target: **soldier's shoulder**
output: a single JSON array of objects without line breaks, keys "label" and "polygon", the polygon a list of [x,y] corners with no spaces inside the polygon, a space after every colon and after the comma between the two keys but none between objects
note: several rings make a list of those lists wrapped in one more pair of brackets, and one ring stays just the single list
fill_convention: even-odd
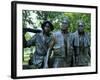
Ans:
[{"label": "soldier's shoulder", "polygon": [[74,31],[76,32],[73,32],[73,34],[78,34],[78,31]]},{"label": "soldier's shoulder", "polygon": [[91,35],[91,33],[89,32],[85,32],[86,35]]},{"label": "soldier's shoulder", "polygon": [[59,30],[57,31],[52,32],[55,34],[61,33],[60,32],[62,31]]},{"label": "soldier's shoulder", "polygon": [[55,31],[51,34],[56,35],[62,34],[61,33],[61,31]]},{"label": "soldier's shoulder", "polygon": [[72,32],[71,35],[72,36],[76,36],[78,33],[78,31],[74,31],[76,32]]},{"label": "soldier's shoulder", "polygon": [[78,32],[76,31],[71,33],[70,32],[70,37],[71,39],[75,39],[78,35]]},{"label": "soldier's shoulder", "polygon": [[43,36],[43,33],[41,31],[40,33],[36,33],[33,37],[37,37],[36,38],[40,36]]},{"label": "soldier's shoulder", "polygon": [[70,32],[67,34],[72,35],[73,35],[73,32]]},{"label": "soldier's shoulder", "polygon": [[91,35],[91,33],[89,32],[85,32],[85,36],[90,37]]}]

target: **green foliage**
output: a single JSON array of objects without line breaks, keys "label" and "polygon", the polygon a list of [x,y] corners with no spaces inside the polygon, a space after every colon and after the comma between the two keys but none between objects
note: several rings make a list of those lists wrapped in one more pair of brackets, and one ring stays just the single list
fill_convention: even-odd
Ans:
[{"label": "green foliage", "polygon": [[26,33],[25,36],[25,38],[27,41],[31,39],[31,37],[29,33]]},{"label": "green foliage", "polygon": [[[67,17],[69,18],[70,22],[69,31],[72,32],[76,31],[77,27],[77,20],[79,20],[79,19],[84,21],[85,25],[85,30],[86,32],[90,32],[91,28],[91,14],[84,13],[80,13],[70,12],[71,13],[67,12],[58,12],[44,11],[37,11],[23,10],[22,14],[23,12],[23,27],[27,27],[26,24],[28,23],[29,24],[33,24],[31,25],[35,24],[40,25],[36,27],[40,27],[42,22],[46,20],[48,20],[52,22],[55,28],[54,30],[56,30],[60,29],[60,23],[62,19],[62,18]],[[32,15],[30,14],[34,13],[38,15],[36,15],[37,22],[36,23],[32,21]]]},{"label": "green foliage", "polygon": [[64,15],[69,17],[70,21],[70,29],[69,27],[70,30],[68,31],[72,32],[76,31],[77,27],[77,22],[78,20],[82,20],[85,24],[85,30],[86,32],[90,32],[91,24],[90,20],[91,22],[91,15],[86,13],[64,13]]},{"label": "green foliage", "polygon": [[33,24],[32,17],[30,17],[31,14],[29,10],[23,10],[22,13],[22,17],[23,15],[22,20],[24,29],[26,26],[27,28],[27,23],[34,25]]}]

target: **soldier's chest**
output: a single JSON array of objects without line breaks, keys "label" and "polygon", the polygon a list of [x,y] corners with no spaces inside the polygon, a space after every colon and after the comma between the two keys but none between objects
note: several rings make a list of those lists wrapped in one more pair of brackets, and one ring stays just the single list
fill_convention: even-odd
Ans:
[{"label": "soldier's chest", "polygon": [[36,40],[37,47],[38,46],[43,46],[41,45],[47,46],[50,42],[51,38],[47,36],[41,35],[39,35]]},{"label": "soldier's chest", "polygon": [[70,46],[70,39],[69,34],[64,34],[63,36],[64,40],[64,44],[65,48],[69,48]]},{"label": "soldier's chest", "polygon": [[84,42],[85,44],[84,40],[85,40],[84,34],[83,36],[79,36],[79,45],[80,47],[84,46]]},{"label": "soldier's chest", "polygon": [[65,44],[69,43],[69,34],[63,34],[64,42]]},{"label": "soldier's chest", "polygon": [[44,44],[49,44],[51,40],[51,37],[49,36],[44,36],[43,35],[42,40]]}]

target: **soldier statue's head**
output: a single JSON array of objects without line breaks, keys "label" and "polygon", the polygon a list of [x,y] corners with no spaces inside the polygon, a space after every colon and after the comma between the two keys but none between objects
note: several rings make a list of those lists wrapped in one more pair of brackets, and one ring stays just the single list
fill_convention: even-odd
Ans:
[{"label": "soldier statue's head", "polygon": [[61,24],[61,30],[65,32],[68,32],[68,27],[70,26],[70,22],[68,17],[66,17],[62,19]]},{"label": "soldier statue's head", "polygon": [[78,31],[79,33],[83,33],[84,31],[84,27],[85,25],[83,21],[82,20],[78,20],[77,24],[78,26]]},{"label": "soldier statue's head", "polygon": [[49,21],[44,21],[42,25],[41,26],[42,30],[43,28],[43,32],[48,33],[54,29],[53,24]]}]

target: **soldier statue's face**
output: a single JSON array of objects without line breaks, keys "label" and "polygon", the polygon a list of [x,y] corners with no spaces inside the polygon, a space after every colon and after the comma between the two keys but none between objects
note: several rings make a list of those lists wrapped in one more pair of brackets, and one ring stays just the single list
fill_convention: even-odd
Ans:
[{"label": "soldier statue's face", "polygon": [[51,31],[50,26],[47,22],[44,27],[44,31],[47,33],[49,33]]},{"label": "soldier statue's face", "polygon": [[63,31],[67,31],[68,29],[68,23],[66,22],[65,24],[64,21],[61,25],[61,30]]},{"label": "soldier statue's face", "polygon": [[78,26],[78,31],[80,32],[84,32],[84,24],[83,23],[79,23]]}]

